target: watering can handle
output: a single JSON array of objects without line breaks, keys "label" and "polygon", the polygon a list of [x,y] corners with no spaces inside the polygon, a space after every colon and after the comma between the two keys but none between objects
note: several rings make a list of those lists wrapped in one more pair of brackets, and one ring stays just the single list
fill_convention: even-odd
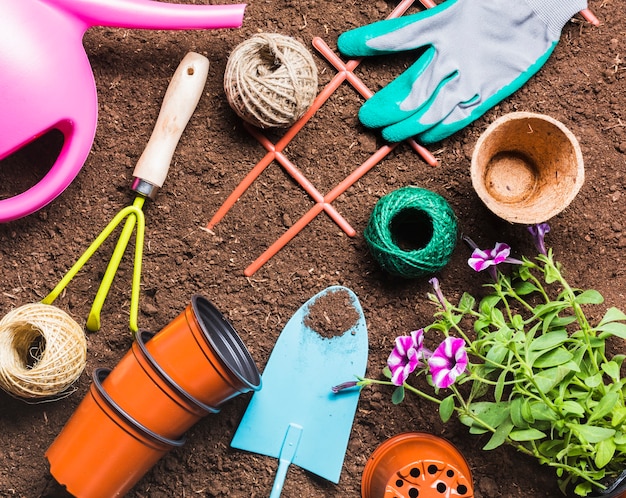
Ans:
[{"label": "watering can handle", "polygon": [[134,180],[132,189],[145,197],[153,199],[165,180],[177,144],[202,95],[208,74],[209,62],[207,58],[200,54],[190,51],[182,60],[175,72],[166,91],[156,123],[147,145],[139,159],[133,172]]}]

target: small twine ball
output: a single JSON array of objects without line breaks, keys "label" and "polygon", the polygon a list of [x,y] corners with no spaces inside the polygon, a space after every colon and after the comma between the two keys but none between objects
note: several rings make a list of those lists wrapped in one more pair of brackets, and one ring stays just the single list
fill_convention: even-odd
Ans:
[{"label": "small twine ball", "polygon": [[418,187],[408,186],[389,193],[380,199],[374,207],[364,233],[365,240],[371,252],[382,268],[392,275],[409,278],[432,275],[445,266],[449,261],[457,242],[457,223],[455,214],[445,199],[436,193]]},{"label": "small twine ball", "polygon": [[78,378],[85,368],[87,347],[85,335],[81,326],[66,313],[54,306],[40,303],[33,303],[14,309],[0,320],[0,387],[13,396],[30,400],[53,397],[62,393]]},{"label": "small twine ball", "polygon": [[250,124],[262,128],[279,128],[291,126],[309,109],[317,94],[317,69],[311,53],[298,41],[290,37],[273,33],[262,33],[252,37],[238,45],[229,56],[224,77],[224,88],[228,102],[238,116]]}]

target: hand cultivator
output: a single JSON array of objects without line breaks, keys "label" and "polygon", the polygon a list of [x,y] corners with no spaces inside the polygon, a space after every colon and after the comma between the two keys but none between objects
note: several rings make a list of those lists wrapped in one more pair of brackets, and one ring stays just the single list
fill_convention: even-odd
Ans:
[{"label": "hand cultivator", "polygon": [[86,325],[88,330],[97,331],[100,327],[100,313],[116,272],[136,225],[137,229],[136,234],[130,310],[130,328],[133,334],[138,330],[137,322],[143,245],[145,229],[145,218],[142,209],[146,199],[154,199],[158,190],[164,182],[175,148],[184,129],[195,109],[203,91],[208,73],[209,61],[202,55],[191,52],[181,62],[168,86],[156,124],[148,143],[134,170],[132,189],[137,195],[133,203],[120,211],[110,222],[58,284],[44,299],[42,303],[50,304],[54,301],[77,273],[124,219],[126,220],[123,228],[93,303]]}]

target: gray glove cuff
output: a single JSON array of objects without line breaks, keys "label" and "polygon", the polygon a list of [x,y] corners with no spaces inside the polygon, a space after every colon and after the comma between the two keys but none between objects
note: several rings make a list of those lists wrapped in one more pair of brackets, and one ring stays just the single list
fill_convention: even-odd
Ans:
[{"label": "gray glove cuff", "polygon": [[525,0],[532,9],[545,23],[548,27],[549,32],[554,40],[558,40],[563,26],[578,12],[587,8],[587,0]]}]

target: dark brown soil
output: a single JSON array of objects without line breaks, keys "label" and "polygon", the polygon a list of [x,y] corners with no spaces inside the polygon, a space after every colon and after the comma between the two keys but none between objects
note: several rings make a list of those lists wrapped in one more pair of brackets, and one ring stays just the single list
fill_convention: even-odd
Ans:
[{"label": "dark brown soil", "polygon": [[[472,188],[469,172],[470,158],[479,135],[498,117],[517,110],[547,114],[564,123],[579,139],[585,161],[586,183],[572,204],[552,220],[548,240],[574,286],[597,289],[606,297],[606,305],[624,308],[625,282],[626,215],[623,208],[626,172],[626,20],[620,0],[593,0],[590,6],[602,23],[597,28],[577,18],[566,26],[560,43],[546,65],[524,87],[467,128],[429,148],[440,164],[431,167],[404,142],[331,204],[357,231],[350,238],[323,212],[252,276],[246,277],[243,270],[315,204],[276,161],[267,168],[211,232],[204,229],[221,204],[267,151],[245,129],[225,99],[222,80],[228,55],[235,46],[258,32],[276,32],[295,37],[311,49],[319,69],[320,91],[337,72],[310,44],[318,36],[334,49],[339,33],[388,16],[396,1],[250,0],[242,29],[174,32],[99,28],[89,30],[83,42],[93,68],[99,99],[99,124],[92,151],[81,173],[64,193],[44,209],[24,219],[0,225],[0,316],[17,306],[43,299],[115,214],[134,200],[130,188],[133,168],[151,134],[167,85],[178,63],[188,51],[201,52],[212,62],[205,93],[179,143],[168,178],[155,201],[145,202],[146,228],[139,319],[140,328],[158,332],[185,308],[194,294],[205,295],[230,319],[262,371],[278,335],[293,313],[313,295],[331,285],[343,285],[357,293],[368,323],[369,346],[368,376],[379,376],[396,337],[427,324],[434,310],[425,297],[430,288],[427,278],[405,280],[385,275],[370,255],[362,234],[373,207],[381,196],[408,184],[437,192],[449,201],[459,220],[459,229],[485,248],[499,241],[510,243],[516,255],[533,255],[534,248],[525,228],[502,221],[487,211]],[[505,447],[485,453],[482,438],[469,435],[457,421],[443,425],[433,405],[410,398],[396,407],[390,402],[391,390],[372,388],[362,392],[340,481],[335,485],[291,465],[283,491],[284,497],[358,497],[364,463],[380,443],[403,431],[423,431],[447,438],[464,454],[472,470],[477,498],[558,497],[554,472]],[[0,392],[0,496],[29,498],[64,496],[50,475],[44,453],[87,392],[92,372],[96,367],[113,367],[132,345],[128,324],[132,260],[129,254],[123,260],[103,309],[101,331],[88,334],[88,363],[72,395],[54,402],[31,405]],[[188,431],[186,444],[163,457],[128,494],[133,497],[268,497],[278,464],[275,459],[231,449],[229,444],[250,399],[247,394],[229,401],[218,414],[207,416]],[[378,134],[364,129],[356,117],[363,98],[344,82],[283,152],[324,195],[384,144]],[[94,256],[54,303],[83,324],[112,251],[116,234]],[[35,182],[55,158],[59,137],[47,137],[32,151],[0,163],[0,195],[7,196]],[[457,299],[464,290],[479,295],[482,281],[467,265],[468,249],[459,243],[449,264],[437,275],[449,299]],[[372,91],[380,88],[412,62],[412,54],[363,61],[355,72]],[[283,133],[267,133],[274,144]]]}]

